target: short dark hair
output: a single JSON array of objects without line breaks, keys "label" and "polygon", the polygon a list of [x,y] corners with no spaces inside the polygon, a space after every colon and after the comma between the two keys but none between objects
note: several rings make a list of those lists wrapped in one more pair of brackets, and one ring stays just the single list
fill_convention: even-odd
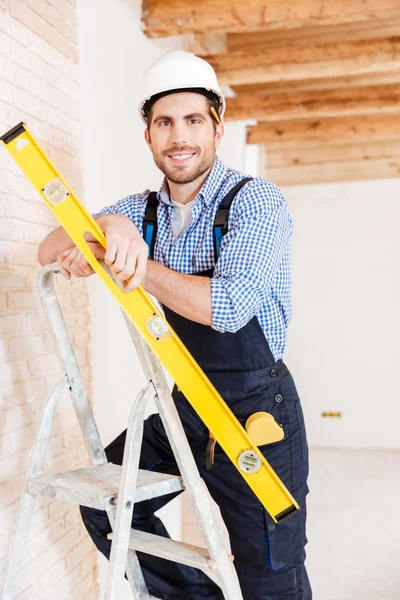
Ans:
[{"label": "short dark hair", "polygon": [[147,129],[149,132],[152,118],[153,107],[156,101],[162,97],[173,93],[186,92],[190,92],[199,93],[203,95],[210,110],[214,131],[216,132],[217,123],[214,117],[211,112],[212,107],[216,112],[218,116],[220,112],[220,102],[219,97],[215,94],[209,91],[206,95],[201,88],[197,89],[193,89],[189,89],[173,90],[167,93],[162,93],[152,97],[146,104],[143,109],[146,119],[147,125]]}]

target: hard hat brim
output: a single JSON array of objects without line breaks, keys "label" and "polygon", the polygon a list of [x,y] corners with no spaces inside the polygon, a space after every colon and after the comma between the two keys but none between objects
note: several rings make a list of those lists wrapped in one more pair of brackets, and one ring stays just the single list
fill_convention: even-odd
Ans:
[{"label": "hard hat brim", "polygon": [[141,112],[145,120],[147,120],[148,114],[156,102],[163,97],[169,95],[183,92],[196,93],[204,96],[210,100],[218,103],[218,115],[222,107],[221,97],[215,91],[200,87],[198,88],[180,88],[169,90],[164,91],[154,95],[149,98],[145,100],[141,108]]}]

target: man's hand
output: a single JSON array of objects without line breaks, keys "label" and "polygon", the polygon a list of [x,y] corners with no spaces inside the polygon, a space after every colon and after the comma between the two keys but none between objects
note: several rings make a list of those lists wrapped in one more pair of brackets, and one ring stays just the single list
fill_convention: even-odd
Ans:
[{"label": "man's hand", "polygon": [[[103,229],[106,239],[106,250],[97,242],[86,242],[97,260],[104,260],[114,274],[116,279],[122,282],[129,281],[125,286],[125,291],[129,292],[139,286],[145,275],[148,255],[148,247],[136,227],[130,219],[121,215],[106,215],[97,219],[99,226]],[[66,279],[70,279],[72,275],[79,277],[88,277],[94,273],[93,269],[77,247],[72,247],[57,255],[57,260],[60,266],[60,271]]]},{"label": "man's hand", "polygon": [[[76,277],[87,277],[93,274],[94,271],[86,259],[76,246],[57,255],[57,261],[59,265],[61,274],[67,279],[70,280],[72,274]],[[87,244],[96,258],[99,260],[104,260],[105,250],[99,243],[92,243],[88,242]]]},{"label": "man's hand", "polygon": [[106,239],[106,250],[104,260],[111,270],[115,275],[116,279],[122,282],[129,280],[124,287],[126,292],[130,292],[140,285],[146,273],[148,254],[148,247],[136,227],[130,219],[122,215],[110,215],[111,218],[106,219],[104,225],[104,232]]}]

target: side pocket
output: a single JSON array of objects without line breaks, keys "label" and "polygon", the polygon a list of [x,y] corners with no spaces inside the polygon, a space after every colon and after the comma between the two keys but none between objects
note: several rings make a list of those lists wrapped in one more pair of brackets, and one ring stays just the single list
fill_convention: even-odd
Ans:
[{"label": "side pocket", "polygon": [[306,532],[306,496],[309,491],[306,483],[293,494],[300,506],[300,510],[293,514],[288,518],[279,524],[275,524],[269,514],[265,511],[266,528],[268,537],[267,546],[267,568],[277,570],[288,564],[295,559],[304,560],[304,547],[307,543]]}]

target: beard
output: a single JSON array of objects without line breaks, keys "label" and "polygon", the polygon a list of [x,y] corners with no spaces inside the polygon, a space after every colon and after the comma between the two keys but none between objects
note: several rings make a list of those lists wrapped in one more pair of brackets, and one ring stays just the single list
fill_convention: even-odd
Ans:
[{"label": "beard", "polygon": [[[155,163],[170,182],[177,184],[186,184],[194,181],[208,171],[213,164],[215,157],[215,149],[211,152],[201,155],[197,149],[182,148],[175,148],[158,156],[154,156]],[[186,151],[190,153],[196,152],[192,160],[194,164],[186,165],[175,165],[169,164],[168,154],[177,153]]]}]

